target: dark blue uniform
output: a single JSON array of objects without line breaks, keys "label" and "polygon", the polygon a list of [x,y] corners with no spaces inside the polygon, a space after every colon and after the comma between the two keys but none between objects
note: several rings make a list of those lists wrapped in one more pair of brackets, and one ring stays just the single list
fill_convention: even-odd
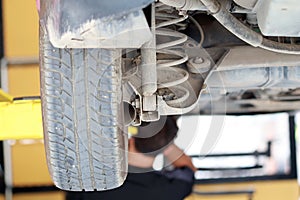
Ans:
[{"label": "dark blue uniform", "polygon": [[[192,170],[186,167],[183,168],[177,169],[172,171],[164,172],[158,172],[150,170],[150,172],[138,173],[128,173],[126,180],[122,186],[116,189],[100,192],[68,192],[66,200],[182,200],[191,193],[193,185],[194,179],[194,174]],[[131,167],[130,165],[130,171],[146,171],[150,169],[145,169]]]}]

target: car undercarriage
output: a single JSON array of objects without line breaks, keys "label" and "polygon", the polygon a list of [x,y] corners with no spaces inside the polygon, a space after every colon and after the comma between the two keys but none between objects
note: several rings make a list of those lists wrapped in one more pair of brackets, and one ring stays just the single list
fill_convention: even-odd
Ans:
[{"label": "car undercarriage", "polygon": [[[105,190],[119,186],[125,178],[127,168],[126,154],[127,136],[123,133],[127,125],[138,126],[143,122],[157,121],[161,116],[168,115],[209,114],[243,114],[291,111],[300,109],[300,33],[299,6],[296,0],[281,1],[269,0],[162,0],[154,2],[150,0],[128,1],[62,0],[58,1],[40,1],[41,79],[45,138],[47,145],[46,150],[53,179],[59,187],[69,190]],[[114,165],[95,168],[96,164],[106,162],[105,152],[98,153],[94,146],[98,145],[103,149],[107,148],[116,153],[107,160]],[[86,168],[82,162],[89,159],[90,168]],[[108,173],[99,174],[104,168]],[[63,137],[63,142],[57,143]]]}]

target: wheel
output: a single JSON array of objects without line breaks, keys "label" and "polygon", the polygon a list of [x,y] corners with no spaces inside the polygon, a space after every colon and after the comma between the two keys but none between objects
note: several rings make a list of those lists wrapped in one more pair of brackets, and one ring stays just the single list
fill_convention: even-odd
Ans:
[{"label": "wheel", "polygon": [[100,191],[115,188],[119,186],[124,182],[127,173],[127,136],[123,121],[123,108],[121,84],[121,51],[114,49],[62,49],[54,48],[49,41],[48,36],[41,26],[40,31],[40,63],[41,90],[44,136],[45,145],[48,167],[52,178],[56,186],[64,190],[79,191]]}]

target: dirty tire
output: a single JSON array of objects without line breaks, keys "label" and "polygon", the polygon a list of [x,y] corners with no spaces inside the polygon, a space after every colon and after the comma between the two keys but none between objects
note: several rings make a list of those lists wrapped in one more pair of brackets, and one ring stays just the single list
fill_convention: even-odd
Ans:
[{"label": "dirty tire", "polygon": [[56,186],[64,190],[79,191],[100,191],[115,188],[122,185],[126,177],[127,165],[127,157],[126,153],[127,145],[127,138],[123,123],[121,80],[121,58],[120,51],[115,49],[58,49],[53,47],[49,41],[47,34],[41,30],[40,33],[40,65],[42,106],[45,146],[49,171]]}]

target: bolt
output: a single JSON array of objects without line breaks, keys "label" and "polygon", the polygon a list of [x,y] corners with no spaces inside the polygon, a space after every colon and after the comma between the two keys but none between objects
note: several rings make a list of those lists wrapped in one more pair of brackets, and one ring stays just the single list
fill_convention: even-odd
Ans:
[{"label": "bolt", "polygon": [[197,74],[201,73],[205,73],[209,71],[211,67],[211,61],[207,58],[203,58],[199,56],[200,57],[195,57],[190,59],[187,64],[188,68],[188,69],[191,73],[195,73]]},{"label": "bolt", "polygon": [[193,59],[193,62],[196,64],[200,64],[204,63],[204,59],[201,57],[197,57]]}]

